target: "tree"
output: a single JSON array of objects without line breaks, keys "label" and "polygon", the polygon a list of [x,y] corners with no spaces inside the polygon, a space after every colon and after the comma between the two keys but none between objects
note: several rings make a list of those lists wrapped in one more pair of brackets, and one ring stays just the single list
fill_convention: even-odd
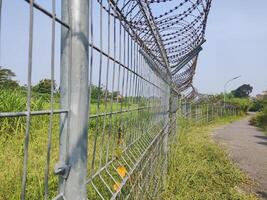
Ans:
[{"label": "tree", "polygon": [[121,94],[120,93],[119,91],[116,91],[112,92],[112,94],[113,98],[117,97]]},{"label": "tree", "polygon": [[[33,87],[33,91],[40,93],[50,93],[51,91],[51,87],[52,81],[49,79],[44,79],[40,80],[38,84],[37,84]],[[57,91],[56,90],[56,84],[54,79],[53,84],[53,92]]]},{"label": "tree", "polygon": [[100,95],[100,98],[103,97],[104,93],[102,86],[99,87],[92,84],[91,87],[91,98],[97,100]]},{"label": "tree", "polygon": [[18,87],[19,87],[19,85],[17,81],[11,79],[17,76],[15,74],[12,70],[6,68],[2,68],[1,70],[0,68],[0,87],[3,88],[12,89]]},{"label": "tree", "polygon": [[250,109],[250,111],[257,112],[255,111],[260,111],[264,109],[264,107],[267,107],[267,92],[265,91],[261,94],[256,95],[256,98],[253,99],[253,103]]},{"label": "tree", "polygon": [[241,98],[245,98],[250,96],[248,95],[252,92],[253,88],[253,87],[248,84],[244,84],[242,85],[235,90],[232,91],[232,92],[234,96],[234,97]]}]

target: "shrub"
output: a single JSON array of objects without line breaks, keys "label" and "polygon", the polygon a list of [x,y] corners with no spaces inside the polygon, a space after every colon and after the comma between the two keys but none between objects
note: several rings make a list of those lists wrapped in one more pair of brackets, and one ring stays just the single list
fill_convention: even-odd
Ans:
[{"label": "shrub", "polygon": [[242,110],[241,111],[246,113],[250,107],[251,106],[251,102],[249,98],[232,98],[228,100],[227,99],[227,103],[231,105],[234,105],[238,110]]},{"label": "shrub", "polygon": [[267,106],[265,106],[263,110],[255,115],[255,116],[251,118],[250,123],[250,124],[261,128],[266,131],[267,131]]}]

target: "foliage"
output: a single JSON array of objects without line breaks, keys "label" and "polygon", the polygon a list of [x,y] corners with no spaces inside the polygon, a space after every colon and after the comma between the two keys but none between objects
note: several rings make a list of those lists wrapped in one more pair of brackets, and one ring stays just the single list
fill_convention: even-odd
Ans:
[{"label": "foliage", "polygon": [[14,80],[11,79],[17,76],[15,74],[12,70],[4,68],[3,68],[1,69],[0,70],[0,88],[8,88],[12,89],[20,87],[19,86],[18,82]]},{"label": "foliage", "polygon": [[[3,169],[0,174],[0,199],[19,199],[21,184],[21,175],[24,151],[25,123],[25,117],[0,119],[0,168]],[[35,116],[31,117],[30,133],[29,154],[27,189],[27,199],[42,199],[44,192],[44,171],[46,160],[46,152],[48,139],[47,135],[49,128],[49,115],[45,116]],[[90,120],[89,141],[89,158],[92,157],[92,149],[96,130],[101,128],[101,131],[108,131],[110,127],[111,135],[114,136],[116,143],[119,138],[117,135],[119,129],[132,129],[133,133],[138,134],[142,130],[147,130],[151,118],[154,111],[148,112],[144,110],[129,114],[125,113],[118,115],[111,120],[104,118]],[[19,90],[5,90],[0,93],[0,102],[5,102],[0,105],[0,112],[25,111],[27,94],[25,90],[21,89]],[[52,145],[50,169],[49,180],[49,199],[57,195],[58,178],[53,173],[53,168],[58,160],[59,122],[59,115],[55,115],[53,120],[52,135]],[[135,104],[130,105],[126,102],[118,103],[114,103],[112,110],[115,111],[122,109],[133,109],[145,105],[146,99],[138,99],[134,97],[129,97],[129,101],[139,102],[139,105]],[[31,106],[32,110],[42,110],[49,106],[49,102],[38,93],[33,93],[32,102]],[[102,104],[90,104],[90,113],[92,114],[111,111],[111,103],[107,101],[107,105]],[[101,145],[101,140],[97,140],[97,146]],[[155,129],[152,133],[156,133],[160,130]],[[123,177],[124,169],[121,169],[121,174]],[[117,149],[112,142],[110,148],[114,145],[114,149]],[[122,127],[120,122],[126,122]],[[181,184],[188,184],[185,182],[181,182]],[[184,189],[188,186],[184,185]],[[55,107],[59,106],[56,103]],[[203,151],[203,154],[208,152]],[[97,160],[100,157],[96,156]],[[213,170],[211,174],[215,173]]]},{"label": "foliage", "polygon": [[224,97],[223,94],[217,94],[215,95],[209,95],[201,101],[199,102],[204,103],[209,103],[218,104],[222,104],[223,102]]},{"label": "foliage", "polygon": [[109,100],[110,99],[113,97],[114,99],[120,95],[120,92],[118,91],[109,91],[104,88],[104,86],[100,86],[100,87],[97,86],[92,84],[91,87],[91,102],[93,103],[97,103],[99,98],[101,103],[106,96]]},{"label": "foliage", "polygon": [[[246,113],[251,106],[252,104],[252,102],[250,98],[238,98],[234,97],[233,93],[228,93],[226,94],[225,95],[226,96],[225,101],[226,105],[232,105],[236,107],[239,110],[245,113]],[[224,94],[222,92],[221,94],[211,95],[205,97],[198,100],[199,103],[210,103],[219,105],[223,105],[224,102]]]},{"label": "foliage", "polygon": [[[24,90],[18,89],[17,90],[3,89],[0,94],[0,112],[21,112],[26,110],[26,106],[27,100],[26,93]],[[20,117],[18,118],[0,118],[0,137],[2,133],[3,134],[8,135],[12,135],[13,133],[23,131],[25,127],[25,117]],[[42,97],[38,97],[34,95],[32,98],[31,103],[31,110],[35,111],[40,110],[44,108],[46,102],[45,101]]]},{"label": "foliage", "polygon": [[234,105],[237,109],[242,111],[242,112],[246,113],[250,107],[252,102],[251,101],[249,98],[231,98],[226,100],[226,104]]},{"label": "foliage", "polygon": [[261,99],[254,99],[252,102],[252,104],[249,110],[249,111],[254,112],[261,111],[263,110],[266,105],[267,107],[267,100]]},{"label": "foliage", "polygon": [[98,99],[99,96],[101,98],[104,94],[103,87],[101,86],[99,87],[92,84],[91,87],[91,98],[94,99]]},{"label": "foliage", "polygon": [[[239,193],[239,186],[248,181],[247,177],[244,175],[238,167],[234,165],[225,152],[216,144],[211,140],[210,129],[213,125],[207,126],[188,126],[187,122],[183,121],[180,121],[180,133],[171,146],[169,156],[168,155],[169,162],[167,186],[164,192],[159,199],[171,200],[176,199],[182,200],[193,199],[218,199],[222,200],[235,199],[257,199],[251,194]],[[235,119],[234,117],[229,117],[219,123],[226,123]]]},{"label": "foliage", "polygon": [[119,91],[115,91],[111,93],[110,96],[110,98],[112,94],[113,97],[114,98],[120,95],[120,92]]},{"label": "foliage", "polygon": [[267,135],[267,93],[266,91],[262,93],[264,94],[258,95],[256,96],[258,97],[253,100],[252,108],[251,106],[250,111],[258,111],[258,113],[250,119],[250,124],[258,127],[263,129],[266,133]]},{"label": "foliage", "polygon": [[250,124],[261,128],[267,133],[267,106],[265,106],[263,110],[255,115],[255,116],[251,118],[250,123]]},{"label": "foliage", "polygon": [[250,109],[250,111],[254,112],[263,110],[265,106],[266,108],[267,104],[267,93],[262,94],[264,95],[260,95],[260,97],[253,99],[252,105]]},{"label": "foliage", "polygon": [[233,95],[237,98],[245,98],[250,96],[248,95],[252,92],[253,88],[253,87],[248,84],[244,84],[242,85],[235,90],[232,91]]},{"label": "foliage", "polygon": [[[38,84],[37,84],[33,87],[33,91],[40,93],[49,94],[51,92],[52,80],[50,79],[43,79],[41,80],[40,80]],[[53,92],[56,92],[56,87],[57,87],[54,79],[53,82]]]},{"label": "foliage", "polygon": [[[20,199],[21,181],[23,165],[25,130],[26,118],[24,117],[0,118],[0,168],[3,169],[0,173],[0,200],[7,200]],[[27,188],[27,199],[42,199],[44,194],[44,170],[46,165],[49,123],[49,115],[44,116],[32,116],[30,123],[29,161],[28,165]],[[89,146],[93,147],[95,129],[106,126],[102,130],[108,131],[111,126],[111,135],[116,135],[120,122],[127,122],[128,126],[136,128],[141,128],[148,125],[149,113],[139,111],[131,114],[125,113],[111,119],[107,118],[100,118],[90,119]],[[16,90],[1,90],[0,97],[0,112],[23,112],[26,110],[27,92],[21,88]],[[58,156],[59,126],[59,115],[54,115],[52,126],[52,143],[51,158],[49,180],[49,195],[48,200],[57,195],[58,177],[54,175],[53,169],[55,164],[59,160]],[[34,111],[47,109],[50,105],[44,95],[33,91],[31,101],[31,109]],[[98,104],[90,103],[90,115],[98,113],[107,112],[111,112],[111,103],[107,102],[106,106],[102,103]],[[132,109],[137,108],[137,104],[120,103],[114,102],[112,106],[112,110],[117,111],[121,109]],[[57,96],[55,96],[55,108],[59,107]],[[102,142],[99,139],[97,147]],[[89,147],[88,151],[93,151]],[[121,128],[126,129],[125,125]],[[137,121],[141,123],[136,124]],[[99,126],[96,126],[97,122]]]},{"label": "foliage", "polygon": [[12,72],[12,70],[4,68],[3,68],[1,69],[0,70],[0,81],[2,81],[6,80],[11,79],[16,76],[14,72]]}]

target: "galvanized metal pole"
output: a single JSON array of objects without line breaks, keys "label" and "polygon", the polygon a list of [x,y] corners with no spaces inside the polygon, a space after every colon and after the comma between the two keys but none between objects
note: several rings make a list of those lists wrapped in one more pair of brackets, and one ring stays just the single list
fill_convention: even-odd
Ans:
[{"label": "galvanized metal pole", "polygon": [[200,115],[199,110],[199,105],[197,102],[195,107],[196,111],[196,122],[198,123],[200,119],[199,113]]},{"label": "galvanized metal pole", "polygon": [[86,188],[87,162],[88,127],[88,106],[89,102],[88,93],[88,47],[89,5],[88,7],[89,1],[85,0],[74,0],[70,1],[62,0],[62,20],[70,25],[70,31],[63,27],[62,26],[61,35],[61,71],[60,76],[61,108],[65,108],[69,110],[67,117],[62,115],[61,120],[60,145],[60,161],[54,170],[60,175],[59,192],[66,200],[83,200],[87,199]]},{"label": "galvanized metal pole", "polygon": [[213,103],[211,106],[211,121],[213,121],[214,116],[213,109],[214,111]]},{"label": "galvanized metal pole", "polygon": [[175,135],[177,132],[176,126],[177,128],[176,120],[177,116],[176,116],[178,108],[178,95],[172,88],[170,92],[169,108],[169,112],[170,126],[169,134],[171,135]]},{"label": "galvanized metal pole", "polygon": [[209,121],[209,108],[207,103],[207,108],[206,112],[207,124]]},{"label": "galvanized metal pole", "polygon": [[203,106],[201,102],[200,107],[200,112],[201,124],[203,121]]},{"label": "galvanized metal pole", "polygon": [[192,107],[191,103],[189,103],[190,107],[189,106],[190,112],[190,120],[192,120]]}]

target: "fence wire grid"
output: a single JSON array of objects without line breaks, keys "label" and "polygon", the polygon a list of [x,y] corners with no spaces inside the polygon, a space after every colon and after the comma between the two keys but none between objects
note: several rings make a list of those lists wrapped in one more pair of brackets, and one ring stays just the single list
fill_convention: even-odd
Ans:
[{"label": "fence wire grid", "polygon": [[[197,97],[197,92],[192,83],[197,63],[198,54],[202,49],[201,45],[205,42],[205,31],[211,0],[101,0],[74,0],[50,1],[49,6],[41,0],[19,0],[12,2],[0,0],[1,33],[6,20],[2,16],[6,5],[24,3],[27,7],[28,26],[27,69],[27,79],[25,89],[26,107],[19,110],[0,110],[0,121],[2,125],[12,123],[16,126],[23,124],[15,132],[24,132],[23,155],[19,184],[21,192],[19,196],[22,200],[27,199],[82,199],[154,199],[163,191],[167,168],[168,141],[177,133],[177,117],[182,116],[200,123],[208,122],[223,115],[237,113],[233,107],[222,108],[218,105],[209,105],[184,103]],[[39,14],[49,20],[50,26],[48,33],[50,44],[50,78],[51,86],[48,104],[38,107],[35,98],[37,94],[33,90],[33,64],[35,48],[35,30],[40,27],[36,19]],[[36,134],[41,134],[36,125],[46,127],[46,134],[43,138],[46,148],[40,150],[47,151],[42,165],[37,164],[37,158],[30,155],[31,142],[35,142]],[[31,172],[40,166],[42,171],[41,180],[36,178]],[[34,185],[38,179],[39,191],[34,191]],[[60,71],[59,78],[55,76],[56,70]],[[60,53],[56,53],[58,44],[60,44]],[[55,91],[57,81],[60,89]],[[57,70],[57,60],[61,61]],[[62,30],[57,34],[58,26]],[[1,52],[6,51],[1,47]]]}]

